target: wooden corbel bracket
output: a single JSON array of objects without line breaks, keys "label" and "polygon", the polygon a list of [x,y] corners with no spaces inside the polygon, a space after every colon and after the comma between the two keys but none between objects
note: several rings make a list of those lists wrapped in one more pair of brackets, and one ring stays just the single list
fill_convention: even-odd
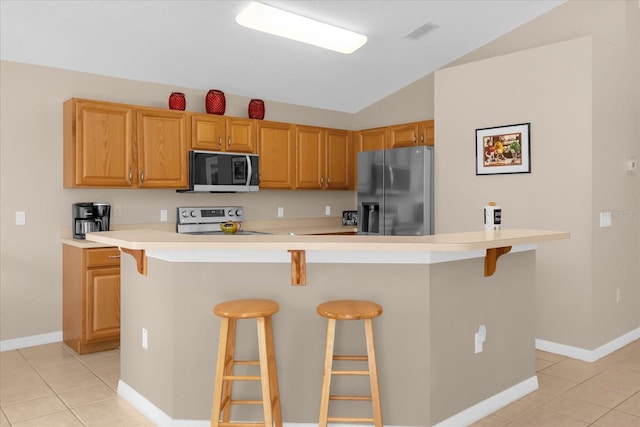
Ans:
[{"label": "wooden corbel bracket", "polygon": [[134,250],[125,248],[121,248],[122,252],[132,255],[136,262],[137,267],[137,271],[141,274],[147,276],[147,259],[146,255],[145,250]]},{"label": "wooden corbel bracket", "polygon": [[510,245],[505,247],[491,248],[486,249],[485,261],[484,266],[484,276],[486,277],[491,276],[495,273],[497,261],[500,256],[509,252],[512,248]]},{"label": "wooden corbel bracket", "polygon": [[291,284],[294,286],[306,286],[306,252],[303,250],[288,250],[291,254]]}]

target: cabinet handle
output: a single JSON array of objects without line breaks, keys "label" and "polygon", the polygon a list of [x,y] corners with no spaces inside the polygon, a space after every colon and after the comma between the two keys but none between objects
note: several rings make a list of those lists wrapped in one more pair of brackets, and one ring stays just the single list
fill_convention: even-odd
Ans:
[{"label": "cabinet handle", "polygon": [[219,146],[223,145],[222,144],[222,139],[223,138],[219,137]]},{"label": "cabinet handle", "polygon": [[119,255],[111,255],[107,257],[110,259],[118,259],[122,257]]},{"label": "cabinet handle", "polygon": [[421,145],[424,145],[424,134],[420,135],[420,141]]},{"label": "cabinet handle", "polygon": [[231,145],[231,138],[229,135],[228,140],[227,146],[230,147]]},{"label": "cabinet handle", "polygon": [[324,182],[324,178],[322,177],[320,177],[320,184],[322,185]]},{"label": "cabinet handle", "polygon": [[140,173],[140,184],[143,185],[144,183],[144,173],[142,170]]},{"label": "cabinet handle", "polygon": [[128,181],[130,185],[132,182],[132,170],[133,169],[129,168]]},{"label": "cabinet handle", "polygon": [[327,185],[331,184],[330,183],[330,177],[327,177]]}]

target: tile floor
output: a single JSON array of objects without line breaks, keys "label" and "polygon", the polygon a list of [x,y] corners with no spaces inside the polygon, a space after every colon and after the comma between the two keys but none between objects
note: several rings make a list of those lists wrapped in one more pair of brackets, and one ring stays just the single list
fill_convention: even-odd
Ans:
[{"label": "tile floor", "polygon": [[[119,350],[103,352],[79,356],[61,342],[0,353],[0,427],[101,426],[153,426],[153,424],[116,395],[116,390],[119,377]],[[594,363],[589,363],[537,350],[536,365],[540,389],[471,425],[475,427],[640,427],[640,339]]]}]

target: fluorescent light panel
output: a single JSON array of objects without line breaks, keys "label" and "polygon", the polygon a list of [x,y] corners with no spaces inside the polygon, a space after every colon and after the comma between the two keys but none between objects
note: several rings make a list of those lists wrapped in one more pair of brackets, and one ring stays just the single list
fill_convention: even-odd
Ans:
[{"label": "fluorescent light panel", "polygon": [[278,9],[256,2],[251,2],[236,18],[236,22],[245,27],[313,45],[345,54],[350,54],[365,44],[367,40],[366,36]]}]

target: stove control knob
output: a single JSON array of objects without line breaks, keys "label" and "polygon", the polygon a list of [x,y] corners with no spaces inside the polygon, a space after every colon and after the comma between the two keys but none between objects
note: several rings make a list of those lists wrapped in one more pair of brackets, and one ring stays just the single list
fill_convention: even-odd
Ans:
[{"label": "stove control knob", "polygon": [[191,210],[190,212],[190,216],[195,218],[197,215],[197,214],[196,210]]},{"label": "stove control knob", "polygon": [[181,216],[184,218],[187,218],[189,215],[188,211],[184,210],[181,212]]},{"label": "stove control knob", "polygon": [[229,209],[228,211],[227,209],[227,216],[231,217],[235,216],[235,211],[233,209]]},{"label": "stove control knob", "polygon": [[238,209],[235,211],[235,215],[239,217],[243,215],[243,213],[242,209]]}]

